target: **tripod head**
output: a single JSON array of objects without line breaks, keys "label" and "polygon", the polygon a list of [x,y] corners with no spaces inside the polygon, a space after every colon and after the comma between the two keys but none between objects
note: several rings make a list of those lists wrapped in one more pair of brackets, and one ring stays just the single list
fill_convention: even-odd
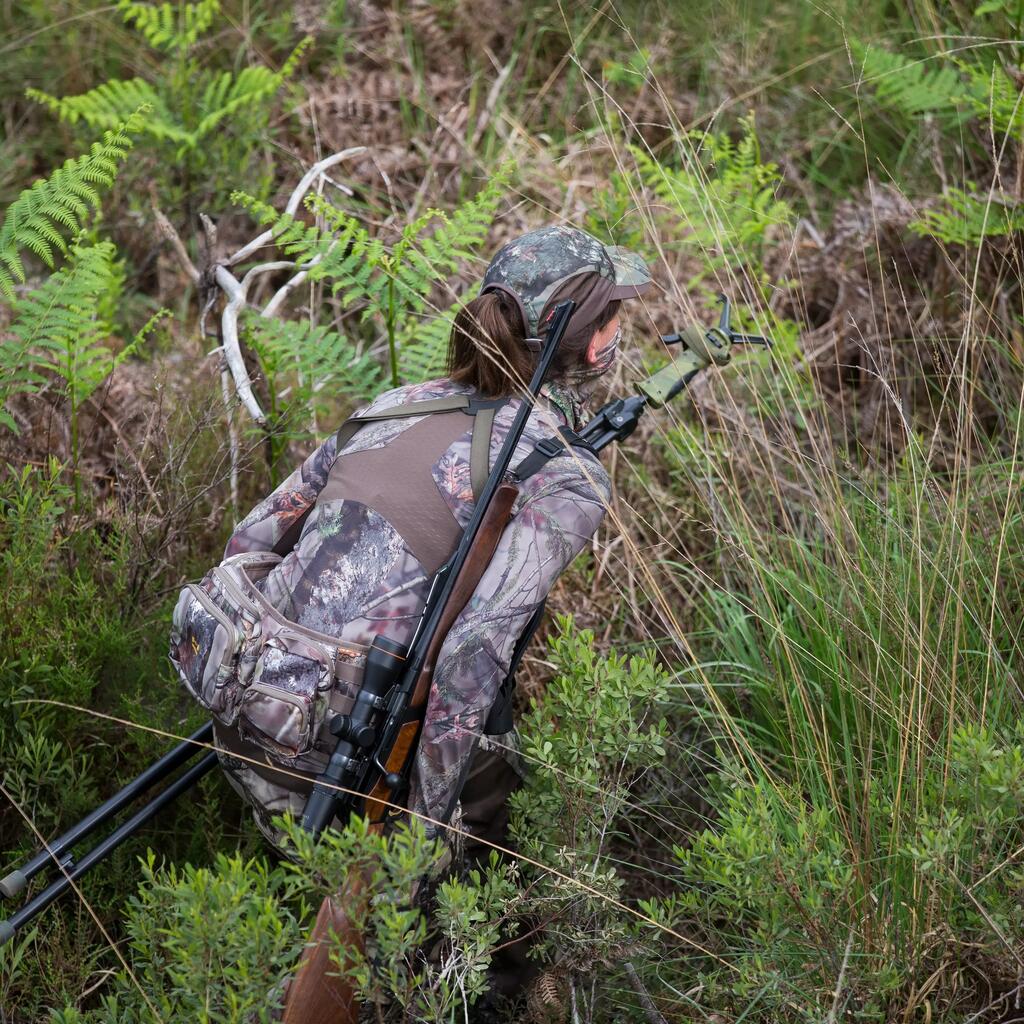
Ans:
[{"label": "tripod head", "polygon": [[680,345],[680,350],[670,363],[645,380],[637,384],[636,388],[650,406],[658,408],[666,404],[679,394],[697,372],[711,365],[724,367],[731,361],[733,345],[752,345],[772,348],[772,341],[764,336],[735,332],[730,325],[731,303],[723,293],[718,297],[723,306],[718,325],[709,328],[696,324],[690,324],[682,332],[662,336],[661,340],[667,345]]},{"label": "tripod head", "polygon": [[[611,443],[625,440],[635,429],[646,407],[660,408],[677,396],[700,371],[711,365],[722,367],[730,363],[733,345],[756,345],[769,348],[773,345],[767,337],[740,333],[732,330],[730,323],[731,305],[727,297],[723,294],[718,297],[724,306],[717,325],[709,328],[693,323],[681,333],[661,336],[666,345],[680,345],[679,352],[671,362],[651,376],[635,384],[636,395],[612,400],[602,407],[578,433],[569,438],[569,444],[579,444],[596,453]],[[549,459],[563,448],[563,439],[553,438],[538,443],[538,450]],[[562,430],[563,438],[569,436]]]}]

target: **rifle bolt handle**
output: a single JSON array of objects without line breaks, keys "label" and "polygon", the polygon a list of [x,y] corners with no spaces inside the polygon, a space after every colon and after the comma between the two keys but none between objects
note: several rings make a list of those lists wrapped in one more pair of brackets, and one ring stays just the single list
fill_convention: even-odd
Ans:
[{"label": "rifle bolt handle", "polygon": [[389,790],[393,793],[401,788],[404,782],[402,775],[396,772],[389,772],[383,777],[383,781]]}]

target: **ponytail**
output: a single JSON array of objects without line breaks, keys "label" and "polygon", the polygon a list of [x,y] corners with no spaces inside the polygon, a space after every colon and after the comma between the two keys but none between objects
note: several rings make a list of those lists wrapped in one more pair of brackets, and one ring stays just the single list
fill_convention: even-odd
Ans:
[{"label": "ponytail", "polygon": [[[502,290],[494,290],[479,296],[460,308],[454,319],[448,345],[447,374],[455,382],[468,385],[484,396],[497,398],[517,394],[527,386],[535,367],[536,355],[526,345],[522,316],[514,299]],[[552,364],[552,374],[556,376],[574,370],[581,365],[591,337],[613,319],[620,306],[620,300],[613,300],[606,305],[598,317],[589,324],[573,328],[563,341]]]},{"label": "ponytail", "polygon": [[447,371],[453,381],[471,386],[484,396],[497,398],[515,394],[525,387],[533,372],[535,356],[526,345],[521,314],[513,299],[504,292],[497,290],[483,294],[463,306],[455,316],[449,341]]}]

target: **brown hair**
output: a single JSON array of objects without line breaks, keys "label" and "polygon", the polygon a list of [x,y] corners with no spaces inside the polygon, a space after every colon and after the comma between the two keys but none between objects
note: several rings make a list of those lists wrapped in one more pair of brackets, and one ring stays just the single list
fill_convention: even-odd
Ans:
[{"label": "brown hair", "polygon": [[[447,373],[453,381],[471,386],[486,397],[502,397],[514,394],[524,388],[532,375],[537,355],[526,346],[522,316],[513,298],[502,290],[494,290],[478,297],[461,307],[454,319],[448,347]],[[593,334],[608,324],[618,312],[620,300],[612,300],[589,326],[583,329],[572,327],[571,336],[564,339],[554,360],[551,371],[555,375],[575,367],[582,361]]]}]

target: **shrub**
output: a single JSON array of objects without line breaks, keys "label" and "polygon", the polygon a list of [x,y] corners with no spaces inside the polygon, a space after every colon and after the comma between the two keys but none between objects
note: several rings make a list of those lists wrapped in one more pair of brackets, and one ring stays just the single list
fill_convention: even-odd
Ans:
[{"label": "shrub", "polygon": [[213,868],[158,867],[152,851],[142,865],[143,878],[136,895],[129,903],[125,927],[129,942],[127,967],[122,969],[100,1008],[84,1013],[70,1007],[51,1016],[53,1024],[120,1024],[154,1018],[168,1023],[239,1024],[271,1022],[282,1003],[283,982],[302,948],[301,912],[288,905],[289,878],[281,868],[270,870],[262,859],[245,861],[240,855],[218,855]]}]

